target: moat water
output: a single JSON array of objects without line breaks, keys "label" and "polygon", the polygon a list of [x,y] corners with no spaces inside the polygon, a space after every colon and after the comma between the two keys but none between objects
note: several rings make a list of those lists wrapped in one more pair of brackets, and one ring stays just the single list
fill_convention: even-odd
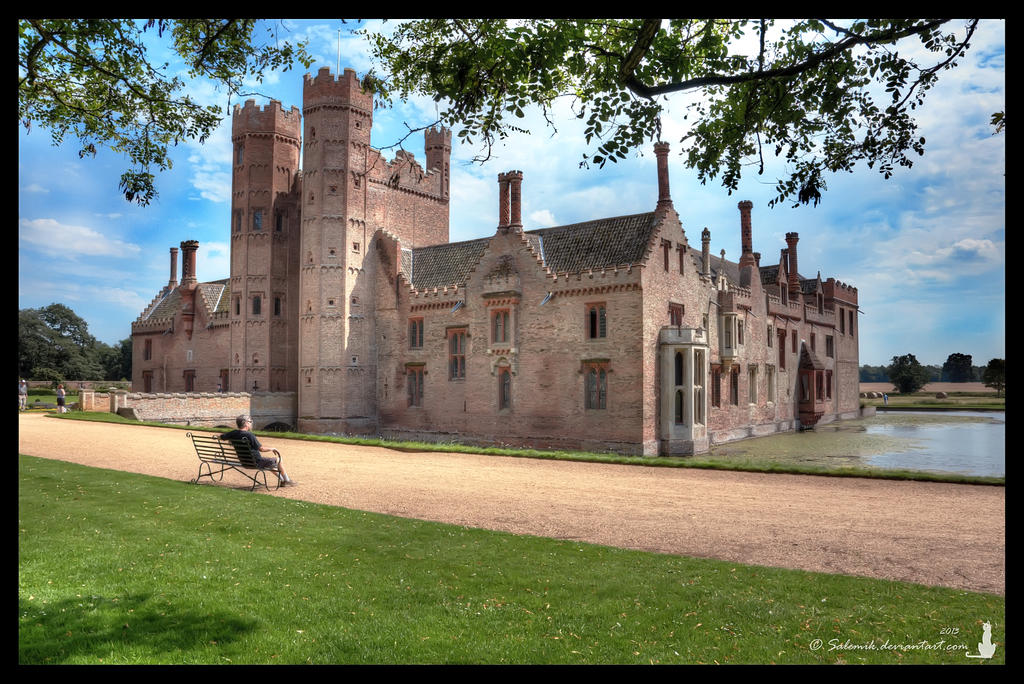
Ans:
[{"label": "moat water", "polygon": [[875,417],[864,422],[868,434],[880,435],[903,442],[900,449],[861,457],[871,467],[932,471],[980,476],[1005,477],[1005,412],[981,412],[957,411],[945,412],[879,411]]}]

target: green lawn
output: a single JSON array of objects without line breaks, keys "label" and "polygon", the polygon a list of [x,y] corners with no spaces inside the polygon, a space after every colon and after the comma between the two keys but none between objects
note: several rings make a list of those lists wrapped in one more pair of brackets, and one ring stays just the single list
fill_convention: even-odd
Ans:
[{"label": "green lawn", "polygon": [[[46,663],[957,663],[1004,662],[1004,597],[899,583],[749,566],[491,532],[349,510],[207,485],[197,485],[25,456],[19,456],[19,663]],[[993,660],[967,659],[964,653],[976,653],[986,619],[998,646]]]}]

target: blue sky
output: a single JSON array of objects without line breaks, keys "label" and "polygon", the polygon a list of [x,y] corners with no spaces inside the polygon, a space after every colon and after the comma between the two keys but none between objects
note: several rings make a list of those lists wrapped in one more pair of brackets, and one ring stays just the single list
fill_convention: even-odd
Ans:
[{"label": "blue sky", "polygon": [[[799,267],[803,276],[833,277],[859,288],[861,364],[886,365],[893,356],[912,353],[923,363],[941,365],[950,353],[972,354],[975,366],[1005,355],[1005,135],[993,136],[989,116],[1005,108],[1005,22],[982,21],[969,52],[957,69],[943,73],[918,113],[919,133],[927,139],[926,152],[910,169],[898,168],[889,180],[867,167],[825,178],[829,188],[818,207],[768,206],[781,164],[771,161],[762,177],[751,171],[732,195],[713,181],[702,187],[679,156],[684,100],[671,100],[662,136],[673,146],[670,158],[671,195],[691,244],[699,247],[702,228],[711,229],[713,254],[724,248],[727,259],[737,260],[740,248],[739,200],[751,199],[754,249],[762,253],[762,263],[776,263],[787,231],[799,232]],[[228,118],[205,145],[187,143],[173,150],[174,168],[157,176],[158,198],[145,209],[126,202],[116,188],[126,160],[102,149],[96,158],[79,159],[74,143],[53,147],[47,130],[19,130],[19,309],[63,302],[85,319],[94,336],[110,345],[130,335],[130,324],[169,279],[169,248],[189,238],[200,241],[197,269],[200,281],[227,277],[229,268],[230,122]],[[497,225],[497,173],[513,169],[523,170],[523,220],[528,229],[653,210],[657,197],[655,162],[651,148],[602,170],[578,168],[586,147],[580,123],[570,117],[559,117],[556,132],[545,126],[538,112],[529,112],[525,121],[532,134],[511,136],[485,165],[470,163],[479,148],[454,144],[451,183],[451,240],[490,236]],[[284,21],[285,37],[307,38],[316,61],[307,71],[337,67],[341,27],[341,65],[363,74],[372,66],[364,40],[338,20]],[[380,149],[395,144],[407,130],[435,120],[434,101],[420,98],[375,112],[371,144]],[[254,91],[301,108],[303,68],[268,75]],[[201,101],[228,105],[227,95],[205,82],[191,82],[189,91]],[[414,134],[403,145],[423,163],[422,135]]]}]

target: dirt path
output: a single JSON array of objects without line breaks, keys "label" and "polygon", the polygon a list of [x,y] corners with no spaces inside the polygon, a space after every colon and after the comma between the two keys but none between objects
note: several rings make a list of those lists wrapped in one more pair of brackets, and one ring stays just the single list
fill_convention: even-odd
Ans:
[{"label": "dirt path", "polygon": [[[608,465],[441,453],[402,453],[386,449],[260,438],[283,452],[288,473],[301,485],[268,494],[356,509],[475,527],[681,555],[722,559],[743,563],[881,578],[1005,594],[1005,489],[998,487]],[[183,430],[72,421],[23,414],[19,418],[19,453],[185,481],[196,478],[199,463]],[[219,486],[241,486],[244,478],[230,472]]]}]

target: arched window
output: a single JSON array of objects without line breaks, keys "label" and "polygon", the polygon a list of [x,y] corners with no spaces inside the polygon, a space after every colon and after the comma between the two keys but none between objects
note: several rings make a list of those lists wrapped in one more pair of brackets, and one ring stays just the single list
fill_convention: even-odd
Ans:
[{"label": "arched window", "polygon": [[684,397],[682,389],[675,392],[675,424],[684,424]]},{"label": "arched window", "polygon": [[605,409],[607,401],[607,369],[602,365],[595,364],[585,367],[585,409]]}]

